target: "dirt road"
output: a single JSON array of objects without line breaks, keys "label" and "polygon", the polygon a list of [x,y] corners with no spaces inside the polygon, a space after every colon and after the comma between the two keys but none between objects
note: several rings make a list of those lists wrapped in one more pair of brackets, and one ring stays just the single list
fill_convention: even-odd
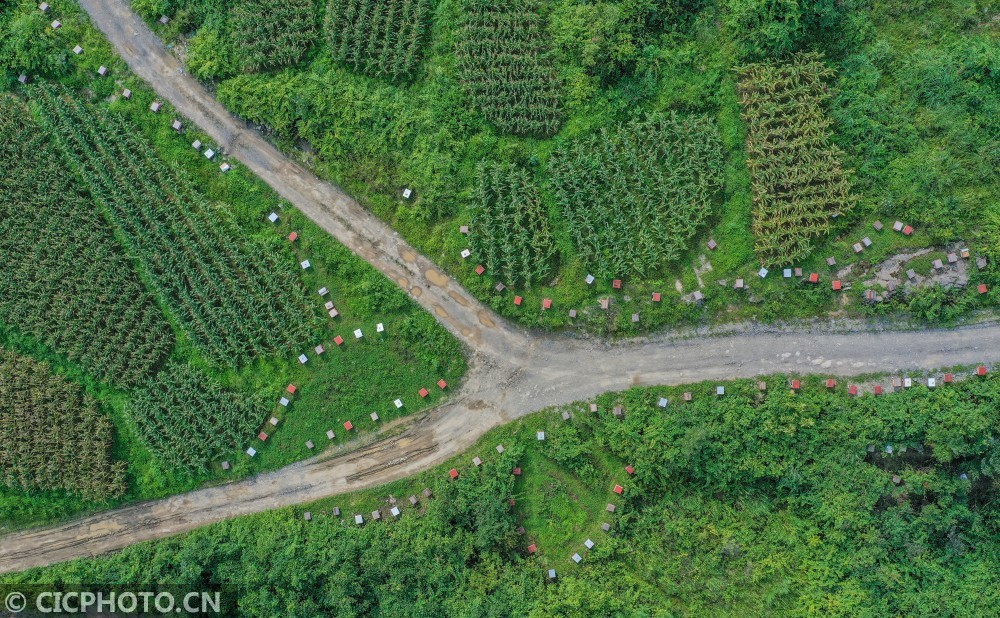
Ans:
[{"label": "dirt road", "polygon": [[1000,326],[991,324],[951,331],[897,332],[743,332],[734,335],[673,340],[664,335],[609,346],[606,342],[530,335],[498,318],[346,194],[291,161],[232,117],[198,83],[179,72],[179,65],[121,0],[79,0],[136,73],[235,156],[330,233],[399,284],[471,348],[470,369],[460,389],[444,405],[409,421],[404,432],[343,456],[320,456],[249,480],[102,513],[55,527],[20,532],[0,538],[0,574],[108,552],[139,542],[168,536],[221,520],[383,484],[429,468],[470,447],[489,429],[544,407],[561,404],[636,385],[679,384],[694,381],[748,377],[771,372],[821,373],[844,376],[1000,361]]}]

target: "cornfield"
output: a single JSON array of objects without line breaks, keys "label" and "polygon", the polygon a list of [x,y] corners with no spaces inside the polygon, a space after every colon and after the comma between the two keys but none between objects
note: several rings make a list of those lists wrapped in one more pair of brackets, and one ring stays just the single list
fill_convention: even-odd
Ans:
[{"label": "cornfield", "polygon": [[114,462],[112,457],[113,425],[79,386],[52,373],[46,364],[0,349],[0,483],[7,487],[28,492],[62,490],[90,500],[102,500],[121,496],[126,490],[124,462]]},{"label": "cornfield", "polygon": [[830,95],[824,82],[834,74],[818,54],[799,54],[786,63],[749,65],[739,69],[739,92],[742,98],[742,115],[749,129],[746,145],[753,197],[753,229],[756,251],[765,266],[787,265],[811,252],[813,240],[829,231],[832,218],[849,213],[855,204],[847,174],[841,165],[842,152],[832,143],[830,127],[833,122],[825,115],[824,106]]},{"label": "cornfield", "polygon": [[413,78],[422,59],[423,50],[429,33],[428,25],[431,9],[430,0],[330,0],[327,11],[327,29],[333,58],[357,71],[373,76],[394,80],[405,80]]},{"label": "cornfield", "polygon": [[0,98],[0,159],[3,171],[0,175],[0,253],[4,258],[4,272],[0,279],[0,321],[32,337],[105,381],[124,386],[137,384],[154,371],[173,346],[173,334],[168,323],[84,189],[54,152],[51,137],[31,119],[27,109],[12,98]]},{"label": "cornfield", "polygon": [[557,200],[567,220],[578,251],[595,273],[607,276],[644,276],[679,256],[698,227],[713,211],[716,191],[721,187],[722,145],[714,124],[708,118],[656,115],[610,128],[558,148],[549,161],[549,171]]},{"label": "cornfield", "polygon": [[562,85],[555,70],[545,23],[539,13],[536,0],[464,0],[462,24],[456,38],[456,58],[459,77],[474,105],[481,110],[487,120],[501,131],[517,135],[550,136],[557,132],[562,122]]},{"label": "cornfield", "polygon": [[265,405],[260,397],[251,397],[226,391],[207,376],[184,364],[172,364],[166,367],[144,389],[138,390],[126,407],[126,412],[135,425],[139,436],[155,456],[169,466],[195,473],[201,472],[219,454],[243,448],[252,440],[266,413]]},{"label": "cornfield", "polygon": [[122,118],[90,109],[72,100],[68,92],[46,85],[31,90],[40,115],[68,162],[84,181],[127,250],[138,261],[148,280],[204,357],[217,366],[237,367],[248,360],[302,347],[318,326],[318,319],[306,304],[306,292],[290,261],[265,247],[249,244],[221,210],[195,192],[190,182],[154,156],[151,146]]},{"label": "cornfield", "polygon": [[471,204],[471,247],[488,271],[510,284],[528,287],[534,282],[542,280],[550,274],[555,253],[555,245],[537,187],[526,170],[508,165],[483,162],[477,167],[477,181]]},{"label": "cornfield", "polygon": [[237,62],[242,65],[244,71],[251,72],[293,64],[299,61],[313,44],[316,36],[316,20],[313,0],[241,0],[232,10],[230,26],[239,56]]}]

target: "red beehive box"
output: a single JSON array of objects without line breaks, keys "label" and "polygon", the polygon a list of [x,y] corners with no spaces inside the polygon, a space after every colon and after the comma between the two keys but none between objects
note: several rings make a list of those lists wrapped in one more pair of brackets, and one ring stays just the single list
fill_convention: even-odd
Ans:
[{"label": "red beehive box", "polygon": [[851,385],[849,388],[849,394],[855,397],[858,393],[858,387],[855,385]]},{"label": "red beehive box", "polygon": [[809,277],[809,282],[812,283],[818,283],[819,279],[819,275],[816,273],[811,273]]},{"label": "red beehive box", "polygon": [[836,385],[836,381],[833,379],[828,379],[826,383],[827,388],[834,388]]},{"label": "red beehive box", "polygon": [[344,423],[344,427],[346,431],[351,431],[353,428],[353,424],[349,421],[348,421]]},{"label": "red beehive box", "polygon": [[656,292],[652,294],[652,301],[655,302],[661,302],[661,294],[662,293]]},{"label": "red beehive box", "polygon": [[521,305],[524,299],[520,296],[515,296],[514,300],[514,304],[517,306]]},{"label": "red beehive box", "polygon": [[633,466],[630,465],[626,465],[625,468],[626,472],[630,475],[634,474],[634,470]]},{"label": "red beehive box", "polygon": [[883,387],[880,385],[876,385],[874,388],[874,394],[877,395],[881,395],[883,392]]},{"label": "red beehive box", "polygon": [[337,346],[341,346],[344,342],[344,340],[340,335],[336,335],[334,339],[334,342]]},{"label": "red beehive box", "polygon": [[480,276],[484,274],[485,270],[484,266],[480,265],[477,265],[475,269],[476,274]]},{"label": "red beehive box", "polygon": [[840,291],[842,288],[842,282],[839,280],[834,280],[832,284],[832,289],[835,291]]},{"label": "red beehive box", "polygon": [[454,479],[458,478],[459,474],[457,470],[458,469],[452,468],[449,472],[450,478]]},{"label": "red beehive box", "polygon": [[912,234],[914,230],[913,230],[912,226],[908,225],[904,226],[904,227],[902,231],[903,234],[908,236]]},{"label": "red beehive box", "polygon": [[550,309],[552,305],[552,300],[547,298],[542,300],[542,308],[545,309]]},{"label": "red beehive box", "polygon": [[421,398],[425,398],[429,395],[429,391],[425,388],[421,388],[419,391],[419,394]]},{"label": "red beehive box", "polygon": [[986,294],[988,291],[988,286],[985,284],[980,284],[978,287],[978,292],[981,294]]},{"label": "red beehive box", "polygon": [[515,467],[512,472],[512,474],[516,476],[520,476],[522,473],[522,469],[519,467]]},{"label": "red beehive box", "polygon": [[530,554],[532,554],[536,553],[537,549],[537,548],[536,544],[530,544],[527,549]]},{"label": "red beehive box", "polygon": [[984,366],[979,366],[977,369],[977,375],[979,376],[983,376],[987,375],[987,368]]},{"label": "red beehive box", "polygon": [[612,283],[612,287],[615,289],[621,289],[622,285],[622,281],[619,279],[614,279]]},{"label": "red beehive box", "polygon": [[294,242],[297,240],[298,236],[297,232],[294,232],[294,231],[289,234],[288,239],[290,242]]},{"label": "red beehive box", "polygon": [[268,434],[264,432],[260,432],[258,436],[258,438],[262,441],[266,442],[268,438]]},{"label": "red beehive box", "polygon": [[613,489],[614,493],[621,495],[623,492],[623,487],[620,485],[616,484]]},{"label": "red beehive box", "polygon": [[441,389],[445,389],[447,386],[447,384],[445,380],[442,379],[437,382],[437,384]]},{"label": "red beehive box", "polygon": [[952,373],[951,375],[950,373],[944,375],[944,381],[947,385],[948,384],[952,383],[954,378]]},{"label": "red beehive box", "polygon": [[791,382],[791,388],[794,390],[798,390],[801,388],[801,384],[800,380],[794,378]]},{"label": "red beehive box", "polygon": [[293,394],[297,391],[297,387],[293,384],[289,384],[286,389],[288,393]]}]

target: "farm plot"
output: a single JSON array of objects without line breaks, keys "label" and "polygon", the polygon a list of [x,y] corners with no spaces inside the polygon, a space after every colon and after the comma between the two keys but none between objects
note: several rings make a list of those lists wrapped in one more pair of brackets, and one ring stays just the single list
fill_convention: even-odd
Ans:
[{"label": "farm plot", "polygon": [[371,76],[396,80],[412,79],[419,66],[428,34],[431,8],[429,0],[331,0],[328,6],[326,26],[333,58],[357,71]]},{"label": "farm plot", "polygon": [[855,204],[847,174],[841,165],[843,154],[832,142],[831,123],[823,108],[830,95],[824,81],[834,74],[818,54],[799,54],[787,63],[748,65],[740,69],[738,86],[742,101],[742,115],[748,127],[747,152],[753,200],[753,229],[756,251],[765,266],[787,265],[811,252],[813,240],[829,232],[832,218],[850,213]]},{"label": "farm plot", "polygon": [[288,352],[313,337],[318,318],[306,303],[306,292],[290,261],[273,250],[246,240],[221,209],[208,203],[177,170],[168,169],[136,131],[121,118],[76,103],[67,91],[44,85],[31,91],[43,124],[51,130],[62,153],[85,182],[127,248],[139,263],[194,345],[212,365],[238,367],[252,359]]},{"label": "farm plot", "polygon": [[495,2],[491,0],[466,0],[462,3],[464,14],[456,39],[455,54],[459,77],[474,105],[501,131],[517,135],[550,136],[557,132],[562,122],[562,86],[554,68],[547,30],[534,0],[511,0],[507,2]]},{"label": "farm plot", "polygon": [[236,53],[244,71],[253,72],[293,64],[299,61],[313,44],[316,36],[316,17],[312,0],[245,0],[236,4],[232,10],[230,27],[235,43]]},{"label": "farm plot", "polygon": [[166,319],[140,281],[136,271],[91,200],[72,174],[67,173],[52,145],[50,135],[32,120],[27,109],[13,98],[1,98],[0,103],[0,159],[4,171],[0,176],[0,253],[4,258],[5,273],[0,278],[0,320],[81,366],[99,378],[120,386],[135,385],[154,371],[173,346],[173,334]]},{"label": "farm plot", "polygon": [[177,363],[168,366],[158,374],[156,381],[136,393],[126,407],[127,414],[135,424],[138,434],[154,455],[171,467],[196,473],[203,472],[212,459],[219,454],[239,449],[251,440],[266,411],[261,397],[229,392],[206,376],[187,365]]},{"label": "farm plot", "polygon": [[113,439],[113,425],[80,387],[50,372],[46,364],[0,349],[0,484],[22,491],[61,490],[92,500],[102,500],[119,496],[125,492],[125,463],[113,461],[111,451]]},{"label": "farm plot", "polygon": [[509,165],[484,162],[477,167],[477,183],[473,193],[471,207],[471,245],[475,255],[481,260],[487,271],[509,284],[528,287],[534,282],[541,281],[551,273],[555,254],[555,245],[538,189],[527,170]]},{"label": "farm plot", "polygon": [[646,276],[679,256],[698,227],[713,211],[716,190],[721,186],[722,148],[716,128],[708,118],[656,115],[599,131],[557,149],[548,163],[553,189],[582,258],[598,274],[608,276]]}]

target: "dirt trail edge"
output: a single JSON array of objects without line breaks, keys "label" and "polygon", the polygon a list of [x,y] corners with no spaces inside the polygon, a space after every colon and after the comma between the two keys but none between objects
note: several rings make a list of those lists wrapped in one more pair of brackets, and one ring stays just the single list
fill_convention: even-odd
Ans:
[{"label": "dirt trail edge", "polygon": [[122,0],[79,0],[81,4],[137,74],[275,189],[330,233],[403,287],[472,350],[469,370],[461,386],[444,405],[409,420],[403,430],[349,453],[322,455],[255,478],[105,512],[56,526],[23,531],[0,537],[0,574],[72,559],[103,554],[139,542],[166,537],[226,519],[380,485],[423,471],[467,449],[490,429],[541,408],[592,397],[603,392],[643,386],[746,377],[775,372],[819,373],[844,376],[1000,361],[1000,325],[982,325],[954,330],[872,333],[754,333],[673,341],[664,335],[612,345],[603,342],[528,335],[495,316],[349,196],[290,161],[258,135],[247,130],[193,80],[179,72],[180,66]]}]

